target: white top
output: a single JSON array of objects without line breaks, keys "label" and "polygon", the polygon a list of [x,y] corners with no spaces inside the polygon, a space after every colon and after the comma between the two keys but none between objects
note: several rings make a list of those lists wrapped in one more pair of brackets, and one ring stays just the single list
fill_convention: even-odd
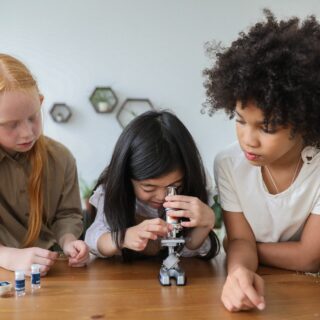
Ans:
[{"label": "white top", "polygon": [[[90,252],[100,257],[105,257],[98,251],[97,246],[97,242],[101,235],[107,232],[111,232],[111,228],[106,219],[104,212],[104,197],[105,193],[101,184],[94,192],[89,201],[92,205],[96,207],[97,211],[95,219],[91,226],[87,229],[85,237],[85,241],[90,248]],[[151,219],[159,217],[158,209],[153,208],[143,203],[136,199],[136,209],[135,214],[146,218]],[[188,248],[184,247],[181,253],[181,255],[185,257],[189,257],[199,255],[205,255],[210,249],[210,240],[208,236],[203,244],[198,249],[194,250],[189,250]],[[210,195],[212,197],[211,192]]]},{"label": "white top", "polygon": [[214,165],[214,173],[222,208],[227,211],[243,213],[251,227],[255,236],[257,242],[274,242],[294,240],[299,240],[305,223],[310,213],[315,214],[320,214],[320,150],[312,147],[306,147],[302,152],[303,165],[296,179],[289,188],[278,194],[273,195],[269,193],[262,178],[261,167],[251,165],[244,155],[238,143],[235,143],[217,155]]}]

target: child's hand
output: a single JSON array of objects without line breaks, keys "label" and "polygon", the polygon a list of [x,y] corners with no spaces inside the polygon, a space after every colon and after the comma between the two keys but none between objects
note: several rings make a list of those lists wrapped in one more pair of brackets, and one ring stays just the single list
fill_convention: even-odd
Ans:
[{"label": "child's hand", "polygon": [[189,219],[191,221],[182,221],[181,224],[184,227],[207,227],[211,230],[214,226],[215,220],[215,216],[213,210],[199,199],[196,197],[187,196],[179,195],[174,195],[172,196],[168,196],[165,198],[166,202],[162,205],[166,208],[176,209],[176,211],[173,210],[166,213],[169,216],[179,218],[184,217]]},{"label": "child's hand", "polygon": [[5,258],[6,262],[3,265],[3,267],[11,271],[22,270],[24,271],[26,275],[30,276],[31,270],[31,264],[40,264],[40,272],[41,276],[45,276],[51,267],[55,262],[58,256],[58,253],[37,247],[28,248],[22,249],[10,248],[6,248],[2,247],[5,251]]},{"label": "child's hand", "polygon": [[239,267],[233,272],[229,274],[224,285],[222,293],[221,299],[224,305],[229,311],[233,312],[243,310],[249,310],[255,308],[262,310],[265,308],[264,293],[264,282],[262,278],[258,275],[250,270],[243,267]]},{"label": "child's hand", "polygon": [[85,242],[81,240],[75,240],[66,243],[63,248],[64,253],[68,256],[69,256],[69,266],[76,267],[81,267],[85,266],[89,259],[89,249]]},{"label": "child's hand", "polygon": [[136,251],[141,251],[145,249],[147,245],[149,240],[155,240],[159,237],[164,237],[173,227],[169,224],[168,224],[163,220],[159,218],[154,218],[156,219],[151,219],[145,220],[139,224],[135,226],[128,228],[125,235],[123,247]]}]

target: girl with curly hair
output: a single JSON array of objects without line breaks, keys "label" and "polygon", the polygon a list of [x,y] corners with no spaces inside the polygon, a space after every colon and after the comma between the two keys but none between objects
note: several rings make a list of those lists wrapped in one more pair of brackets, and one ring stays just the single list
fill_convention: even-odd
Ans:
[{"label": "girl with curly hair", "polygon": [[213,67],[205,70],[207,99],[206,105],[210,114],[223,108],[231,118],[235,117],[238,142],[217,155],[214,166],[215,177],[223,210],[227,236],[224,243],[227,253],[227,267],[228,275],[222,291],[222,302],[229,311],[249,310],[253,308],[264,309],[265,305],[263,280],[256,272],[259,263],[288,270],[309,271],[318,271],[320,263],[320,128],[320,24],[313,15],[301,22],[296,16],[287,20],[278,21],[270,11],[265,10],[266,21],[257,23],[246,33],[240,33],[239,38],[228,48],[215,50],[216,61]]}]

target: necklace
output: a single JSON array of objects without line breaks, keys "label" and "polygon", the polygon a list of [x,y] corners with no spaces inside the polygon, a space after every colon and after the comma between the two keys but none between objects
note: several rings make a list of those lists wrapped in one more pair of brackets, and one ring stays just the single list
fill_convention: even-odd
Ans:
[{"label": "necklace", "polygon": [[[266,170],[266,172],[267,172],[274,187],[277,193],[279,193],[279,189],[272,174],[271,173],[270,168],[269,170],[268,166],[265,166]],[[292,179],[289,186],[290,187],[293,183],[297,175],[298,169],[301,161],[301,157],[299,157],[299,159],[295,168],[294,173],[292,177]]]}]

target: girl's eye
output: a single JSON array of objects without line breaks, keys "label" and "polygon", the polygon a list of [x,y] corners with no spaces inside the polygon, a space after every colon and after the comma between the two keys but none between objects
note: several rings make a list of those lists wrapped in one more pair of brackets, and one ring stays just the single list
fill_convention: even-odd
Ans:
[{"label": "girl's eye", "polygon": [[236,122],[243,125],[246,123],[242,120],[238,119],[236,119]]},{"label": "girl's eye", "polygon": [[154,188],[150,189],[152,188],[147,189],[149,188],[142,188],[143,191],[148,193],[149,192],[153,192],[155,189]]},{"label": "girl's eye", "polygon": [[267,127],[269,126],[265,126],[260,129],[265,133],[269,134],[273,134],[276,133],[277,130],[275,128]]},{"label": "girl's eye", "polygon": [[37,112],[37,113],[33,115],[28,119],[30,122],[34,122],[38,119],[40,112]]},{"label": "girl's eye", "polygon": [[5,127],[8,129],[12,130],[16,128],[17,128],[18,124],[18,122],[11,122],[6,124],[5,123]]}]

